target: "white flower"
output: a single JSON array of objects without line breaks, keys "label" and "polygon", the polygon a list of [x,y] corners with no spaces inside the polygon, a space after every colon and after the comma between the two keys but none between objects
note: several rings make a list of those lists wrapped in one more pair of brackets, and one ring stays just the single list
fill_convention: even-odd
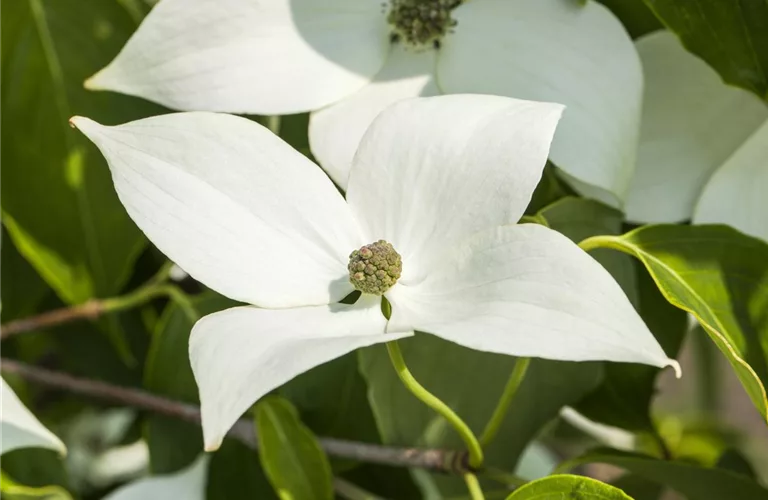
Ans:
[{"label": "white flower", "polygon": [[768,240],[768,142],[768,106],[751,93],[725,84],[716,72],[700,59],[686,51],[672,33],[661,31],[642,37],[636,44],[644,66],[646,85],[638,162],[626,209],[629,220],[644,223],[677,222],[692,218],[695,223],[727,223],[744,232]]},{"label": "white flower", "polygon": [[120,487],[104,497],[104,500],[168,500],[172,499],[189,500],[204,500],[206,496],[206,486],[209,456],[201,455],[191,465],[175,473],[149,477],[137,480]]},{"label": "white flower", "polygon": [[24,405],[7,383],[0,377],[0,454],[20,448],[37,447],[52,449],[62,454],[66,454],[66,448],[62,441],[42,424]]},{"label": "white flower", "polygon": [[[260,397],[306,370],[361,347],[427,332],[477,350],[567,360],[608,360],[645,363],[657,366],[673,365],[606,270],[563,235],[539,225],[516,225],[540,178],[562,106],[492,96],[454,95],[401,101],[379,115],[364,136],[354,160],[346,201],[320,169],[262,126],[240,117],[202,112],[165,115],[110,128],[77,116],[71,122],[91,139],[107,158],[118,195],[132,218],[161,251],[198,280],[230,298],[258,306],[237,307],[210,315],[197,322],[190,337],[190,360],[200,391],[206,449],[216,449],[235,420]],[[363,294],[353,306],[336,303],[353,291],[348,267],[351,252],[383,238],[402,256],[402,273],[397,283],[384,294],[393,306],[390,322],[383,317],[379,295]]]},{"label": "white flower", "polygon": [[163,0],[148,16],[114,61],[86,82],[88,88],[112,90],[140,96],[179,110],[269,114],[283,114],[311,111],[310,142],[313,155],[342,189],[346,189],[353,155],[366,128],[384,107],[402,98],[449,93],[481,93],[566,104],[567,108],[551,150],[551,160],[563,170],[578,190],[617,206],[623,201],[634,169],[642,92],[642,74],[639,58],[621,23],[603,6],[593,0],[583,5],[574,0],[418,0],[438,11],[446,9],[455,25],[444,27],[446,33],[422,44],[410,42],[387,18],[410,0]]}]

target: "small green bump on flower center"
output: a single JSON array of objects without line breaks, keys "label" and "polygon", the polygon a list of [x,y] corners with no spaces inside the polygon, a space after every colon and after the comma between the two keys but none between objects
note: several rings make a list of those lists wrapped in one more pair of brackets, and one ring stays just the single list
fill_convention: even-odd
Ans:
[{"label": "small green bump on flower center", "polygon": [[402,260],[391,244],[384,240],[379,241],[363,246],[359,249],[353,251],[350,255],[348,267],[351,283],[355,288],[363,293],[378,295],[382,295],[395,284],[402,274]]},{"label": "small green bump on flower center", "polygon": [[391,7],[387,20],[393,28],[393,39],[402,41],[413,46],[426,46],[431,43],[437,47],[440,40],[457,22],[451,18],[451,10],[459,4],[462,0],[391,0]]}]

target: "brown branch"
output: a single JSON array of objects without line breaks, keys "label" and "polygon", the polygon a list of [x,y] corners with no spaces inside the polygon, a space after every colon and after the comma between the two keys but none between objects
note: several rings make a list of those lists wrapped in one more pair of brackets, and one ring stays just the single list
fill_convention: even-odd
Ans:
[{"label": "brown branch", "polygon": [[[3,372],[16,375],[29,381],[50,387],[122,405],[141,409],[193,423],[200,424],[201,420],[200,408],[197,406],[175,401],[140,390],[122,387],[98,381],[77,377],[64,373],[49,370],[4,358],[0,358],[0,368]],[[459,474],[468,471],[466,452],[436,449],[426,449],[395,447],[330,438],[320,437],[319,442],[328,455],[351,460],[402,467],[414,467],[442,473]],[[236,423],[230,431],[229,436],[240,441],[253,448],[258,446],[254,426],[250,421],[243,419]]]},{"label": "brown branch", "polygon": [[93,320],[97,318],[104,312],[103,301],[96,300],[92,300],[83,304],[75,306],[61,308],[34,316],[15,320],[0,326],[0,341],[14,335],[57,325],[73,321],[85,319]]}]

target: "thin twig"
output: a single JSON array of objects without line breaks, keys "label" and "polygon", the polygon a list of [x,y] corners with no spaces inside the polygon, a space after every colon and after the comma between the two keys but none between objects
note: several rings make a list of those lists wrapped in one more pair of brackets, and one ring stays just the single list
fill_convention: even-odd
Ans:
[{"label": "thin twig", "polygon": [[166,283],[172,266],[172,262],[166,262],[151,279],[139,288],[122,296],[100,299],[92,299],[82,304],[60,308],[37,315],[12,321],[0,326],[0,340],[22,333],[38,330],[80,320],[94,320],[105,314],[112,312],[118,312],[139,306],[158,296],[165,296],[174,301],[193,322],[197,320],[197,315],[186,296],[174,284]]},{"label": "thin twig", "polygon": [[[98,381],[77,377],[64,373],[41,368],[5,358],[0,358],[0,370],[38,384],[122,405],[140,409],[198,424],[202,421],[200,411],[198,406],[172,400],[140,390],[122,387]],[[328,455],[358,461],[402,467],[415,467],[437,472],[453,474],[462,474],[468,471],[466,453],[448,450],[393,447],[325,437],[319,439],[319,443]],[[253,424],[244,419],[237,422],[229,432],[229,436],[255,448],[258,444]]]},{"label": "thin twig", "polygon": [[97,300],[92,300],[80,305],[57,309],[38,315],[9,322],[0,326],[0,339],[5,339],[14,335],[57,325],[83,319],[93,320],[97,318],[104,312],[103,301]]}]

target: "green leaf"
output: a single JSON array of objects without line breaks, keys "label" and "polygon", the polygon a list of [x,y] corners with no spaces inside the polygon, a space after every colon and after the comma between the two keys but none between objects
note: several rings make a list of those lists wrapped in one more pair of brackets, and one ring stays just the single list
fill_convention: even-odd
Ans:
[{"label": "green leaf", "polygon": [[728,499],[751,500],[765,500],[768,496],[768,491],[748,477],[722,469],[704,467],[688,463],[662,460],[643,455],[608,449],[597,449],[577,458],[568,461],[560,466],[561,471],[578,465],[590,463],[601,463],[614,465],[625,469],[636,475],[671,487],[691,500],[717,500]]},{"label": "green leaf", "polygon": [[3,230],[2,237],[0,257],[2,261],[0,265],[2,272],[0,276],[0,297],[2,297],[2,304],[1,315],[3,323],[33,314],[35,308],[49,292],[49,288],[27,261],[23,258],[10,240],[7,231]]},{"label": "green leaf", "polygon": [[[416,379],[449,406],[479,435],[488,421],[510,375],[515,361],[513,357],[471,350],[427,334],[418,334],[413,338],[399,341],[405,360]],[[526,446],[557,413],[562,406],[574,403],[598,384],[601,370],[598,363],[572,363],[535,359],[531,363],[508,414],[492,444],[486,449],[486,464],[506,470],[514,470],[519,457]],[[369,387],[369,398],[384,442],[393,445],[464,449],[463,442],[445,420],[413,396],[403,385],[394,371],[385,347],[380,345],[360,350],[360,365]],[[434,476],[444,494],[466,494],[466,487],[460,477]]]},{"label": "green leaf", "polygon": [[330,464],[314,435],[300,421],[296,409],[286,400],[278,396],[268,396],[256,403],[256,425],[259,444],[259,455],[267,476],[282,500],[329,500],[333,498],[333,490]]},{"label": "green leaf", "polygon": [[758,95],[761,99],[768,100],[768,26],[768,2],[761,0],[645,0],[646,4],[650,7],[667,28],[676,33],[688,50],[700,57],[716,70],[727,83],[744,88]]},{"label": "green leaf", "polygon": [[368,442],[378,442],[379,438],[375,420],[367,398],[367,388],[364,380],[358,369],[358,361],[356,353],[351,353],[314,368],[298,376],[280,388],[280,394],[288,399],[300,410],[302,421],[318,435]]},{"label": "green leaf", "polygon": [[26,448],[11,451],[2,455],[2,470],[15,481],[28,487],[40,488],[54,486],[69,488],[69,479],[61,456],[56,451],[39,448]]},{"label": "green leaf", "polygon": [[768,419],[768,401],[765,388],[768,375],[768,316],[764,313],[768,305],[768,243],[746,235],[726,226],[714,225],[689,226],[669,225],[644,226],[619,237],[607,236],[586,241],[588,248],[612,248],[637,257],[645,266],[666,299],[673,305],[694,315],[731,364],[750,397],[764,418]]},{"label": "green leaf", "polygon": [[611,483],[636,500],[659,500],[666,489],[663,485],[633,474],[625,474]]},{"label": "green leaf", "polygon": [[72,500],[72,496],[64,489],[58,486],[31,487],[22,485],[14,481],[4,473],[0,472],[0,492],[5,500]]},{"label": "green leaf", "polygon": [[564,475],[554,475],[531,482],[521,487],[507,497],[507,500],[633,500],[618,488],[587,477],[562,474]]},{"label": "green leaf", "polygon": [[115,195],[108,168],[98,151],[86,139],[68,128],[67,121],[74,114],[84,114],[105,123],[121,122],[161,112],[161,108],[139,100],[115,94],[85,92],[82,85],[84,79],[109,61],[135,29],[136,23],[119,1],[29,0],[4,3],[2,21],[2,207],[5,224],[17,248],[64,301],[77,304],[95,296],[102,297],[117,293],[128,277],[134,260],[145,244],[145,239],[129,218]]}]

